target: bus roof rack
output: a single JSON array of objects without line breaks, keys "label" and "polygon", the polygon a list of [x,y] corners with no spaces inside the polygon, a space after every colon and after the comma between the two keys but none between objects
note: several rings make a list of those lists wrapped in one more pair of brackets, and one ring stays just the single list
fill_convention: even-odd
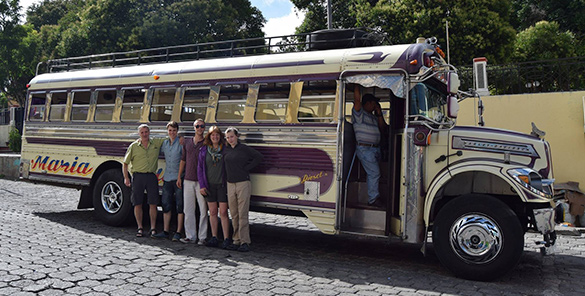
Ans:
[{"label": "bus roof rack", "polygon": [[342,29],[322,30],[309,33],[268,37],[262,37],[181,45],[154,48],[121,52],[117,52],[49,60],[45,63],[38,63],[35,75],[38,75],[41,64],[46,64],[46,72],[58,72],[87,69],[158,63],[164,63],[214,58],[244,56],[327,49],[361,47],[379,45],[388,43],[385,33],[369,32],[362,28],[360,29]]}]

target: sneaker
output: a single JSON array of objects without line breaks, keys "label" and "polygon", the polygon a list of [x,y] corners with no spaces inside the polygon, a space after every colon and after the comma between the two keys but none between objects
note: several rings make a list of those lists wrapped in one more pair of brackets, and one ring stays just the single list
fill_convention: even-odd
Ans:
[{"label": "sneaker", "polygon": [[179,241],[186,244],[195,243],[195,240],[192,240],[188,238],[180,238]]},{"label": "sneaker", "polygon": [[249,250],[249,245],[246,243],[242,243],[237,250],[237,251],[242,252],[249,252],[250,248]]},{"label": "sneaker", "polygon": [[169,232],[164,231],[164,232],[154,234],[153,236],[152,234],[152,238],[159,239],[164,239],[169,237]]},{"label": "sneaker", "polygon": [[201,239],[199,240],[198,240],[197,244],[200,245],[206,245],[207,241],[205,239]]},{"label": "sneaker", "polygon": [[221,247],[223,249],[229,249],[233,244],[233,240],[230,238],[228,238],[224,240]]},{"label": "sneaker", "polygon": [[179,233],[175,233],[173,237],[172,236],[172,241],[174,242],[178,242],[181,238],[181,234]]},{"label": "sneaker", "polygon": [[208,247],[217,247],[219,243],[217,237],[212,237],[205,245]]},{"label": "sneaker", "polygon": [[240,245],[238,245],[231,243],[233,244],[231,244],[225,249],[229,250],[233,250],[231,251],[237,250],[238,250],[238,249]]}]

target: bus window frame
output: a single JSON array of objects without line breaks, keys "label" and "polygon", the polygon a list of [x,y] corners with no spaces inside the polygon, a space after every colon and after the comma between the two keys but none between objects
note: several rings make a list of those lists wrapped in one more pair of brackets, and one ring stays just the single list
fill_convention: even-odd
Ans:
[{"label": "bus window frame", "polygon": [[[114,120],[113,119],[116,113],[117,103],[118,90],[115,88],[98,88],[94,90],[95,96],[95,105],[94,118],[93,116],[94,122],[114,122]],[[114,102],[110,104],[98,104],[99,97],[99,93],[101,92],[105,92],[106,91],[113,91],[117,94],[116,95],[114,99]],[[113,107],[112,112],[110,119],[111,120],[97,120],[98,108],[99,106],[104,107]]]},{"label": "bus window frame", "polygon": [[[90,120],[91,113],[92,97],[94,96],[94,92],[89,89],[75,89],[70,92],[71,98],[71,109],[69,113],[70,113],[70,122],[89,122]],[[88,92],[89,94],[89,100],[88,104],[75,104],[75,93],[83,93]],[[85,119],[73,119],[74,112],[75,108],[84,108],[82,107],[87,107],[87,113],[85,117]]]},{"label": "bus window frame", "polygon": [[[265,82],[253,84],[258,86],[258,91],[256,95],[256,99],[254,109],[254,114],[253,118],[255,123],[282,123],[286,121],[287,111],[289,108],[289,99],[291,94],[292,84],[290,81],[280,81],[275,81]],[[258,106],[266,104],[280,104],[285,104],[284,112],[282,115],[278,115],[275,109],[272,109],[274,116],[278,117],[278,119],[258,119]],[[288,89],[286,89],[286,94],[281,97],[260,98],[266,93],[263,91],[263,87],[269,87],[270,84],[274,84],[273,88],[275,89],[277,93],[280,93],[279,88],[276,84],[288,84]],[[246,106],[250,106],[249,104]]]},{"label": "bus window frame", "polygon": [[[120,116],[119,118],[120,122],[124,122],[143,123],[142,118],[145,109],[147,109],[146,106],[148,93],[148,89],[143,86],[137,86],[135,87],[124,87],[120,89],[121,93],[121,99]],[[124,106],[139,106],[140,108],[139,116],[137,121],[128,121],[123,119],[124,111]],[[133,102],[125,103],[124,100],[126,97],[126,90],[136,90],[143,91],[142,102]]]},{"label": "bus window frame", "polygon": [[[233,124],[234,123],[243,123],[245,118],[246,105],[248,100],[249,90],[249,84],[235,81],[233,82],[229,82],[217,84],[220,88],[218,93],[217,104],[215,108],[215,118],[214,122],[219,123]],[[221,99],[224,88],[229,85],[238,85],[243,86],[239,89],[243,90],[246,87],[245,95],[240,99]],[[243,109],[233,110],[237,112],[230,113],[237,116],[241,115],[241,119],[237,118],[232,120],[233,119],[217,118],[220,114],[220,108],[222,108],[222,103],[228,105],[242,105]],[[237,96],[241,95],[239,92]],[[230,112],[226,112],[226,116],[227,114]]]},{"label": "bus window frame", "polygon": [[[49,103],[49,110],[46,116],[46,121],[53,122],[66,122],[70,121],[71,107],[70,102],[71,104],[71,93],[66,90],[54,90],[47,93],[47,100]],[[60,104],[54,105],[53,102],[53,98],[54,94],[62,94],[65,94],[65,105]],[[59,108],[63,107],[63,117],[56,120],[52,119],[52,113],[55,107],[59,107]]]},{"label": "bus window frame", "polygon": [[[149,93],[148,98],[148,110],[144,109],[142,114],[146,121],[144,122],[168,122],[173,120],[174,108],[176,103],[177,95],[181,95],[178,92],[178,88],[174,85],[157,85],[155,86],[151,86],[148,90]],[[165,89],[174,90],[173,99],[173,103],[169,104],[153,104],[156,92],[162,90],[166,90]],[[171,114],[169,120],[152,120],[151,117],[154,112],[152,112],[154,107],[166,107],[164,108],[170,107]],[[167,115],[164,111],[162,115]],[[146,113],[147,110],[149,114],[145,114]]]},{"label": "bus window frame", "polygon": [[[28,98],[27,111],[26,117],[26,121],[38,122],[42,122],[45,121],[45,117],[47,117],[47,99],[48,93],[45,91],[37,91],[33,92],[30,92]],[[32,105],[32,100],[34,95],[41,95],[39,94],[43,94],[45,98],[43,109],[43,114],[42,118],[38,119],[35,119],[31,120],[30,115],[31,108],[36,107],[42,105]]]},{"label": "bus window frame", "polygon": [[[306,83],[304,84],[300,94],[300,100],[296,114],[299,123],[324,123],[326,124],[337,123],[337,118],[339,102],[339,89],[340,81],[331,79],[320,79],[316,80],[305,80]],[[310,108],[306,106],[303,106],[303,102],[306,100],[311,101],[315,101],[319,103],[327,104],[331,104],[331,116],[298,117],[298,112],[303,108]],[[302,95],[307,91],[316,91],[310,89],[311,85],[310,86],[311,82],[334,82],[334,88],[323,88],[323,92],[333,92],[330,94],[318,94]],[[320,102],[322,98],[332,99],[326,101]],[[315,113],[314,113],[316,115],[320,115]]]},{"label": "bus window frame", "polygon": [[[192,108],[196,109],[199,108],[203,108],[204,112],[203,116],[200,118],[206,118],[209,108],[208,109],[209,104],[209,100],[211,91],[211,86],[206,84],[204,85],[185,85],[181,86],[183,89],[181,100],[180,119],[182,123],[184,119],[183,116],[185,113],[185,108]],[[185,96],[187,92],[193,90],[207,90],[206,100],[203,102],[192,104],[190,103],[186,106]],[[195,116],[194,121],[200,117]]]}]

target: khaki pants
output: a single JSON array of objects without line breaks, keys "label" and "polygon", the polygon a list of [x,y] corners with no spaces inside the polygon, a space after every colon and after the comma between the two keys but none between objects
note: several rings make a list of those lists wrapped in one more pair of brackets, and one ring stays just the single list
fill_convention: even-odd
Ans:
[{"label": "khaki pants", "polygon": [[251,181],[242,181],[244,182],[231,183],[227,183],[228,204],[234,230],[233,236],[232,237],[235,245],[246,243],[249,244],[251,243],[249,228],[249,211],[251,191]]}]

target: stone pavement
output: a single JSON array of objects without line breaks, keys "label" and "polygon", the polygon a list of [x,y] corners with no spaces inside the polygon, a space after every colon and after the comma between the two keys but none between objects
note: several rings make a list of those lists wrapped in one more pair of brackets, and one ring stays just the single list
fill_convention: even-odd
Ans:
[{"label": "stone pavement", "polygon": [[147,238],[136,238],[134,226],[118,227],[105,226],[95,219],[91,211],[76,209],[78,190],[0,179],[0,295],[458,295],[585,295],[585,237],[561,235],[558,240],[557,255],[542,258],[534,241],[539,240],[539,235],[530,233],[526,235],[526,248],[519,265],[509,274],[495,282],[485,283],[457,279],[441,267],[431,248],[426,258],[418,251],[420,246],[343,236],[330,236],[322,234],[305,218],[251,213],[252,252],[241,253]]}]

